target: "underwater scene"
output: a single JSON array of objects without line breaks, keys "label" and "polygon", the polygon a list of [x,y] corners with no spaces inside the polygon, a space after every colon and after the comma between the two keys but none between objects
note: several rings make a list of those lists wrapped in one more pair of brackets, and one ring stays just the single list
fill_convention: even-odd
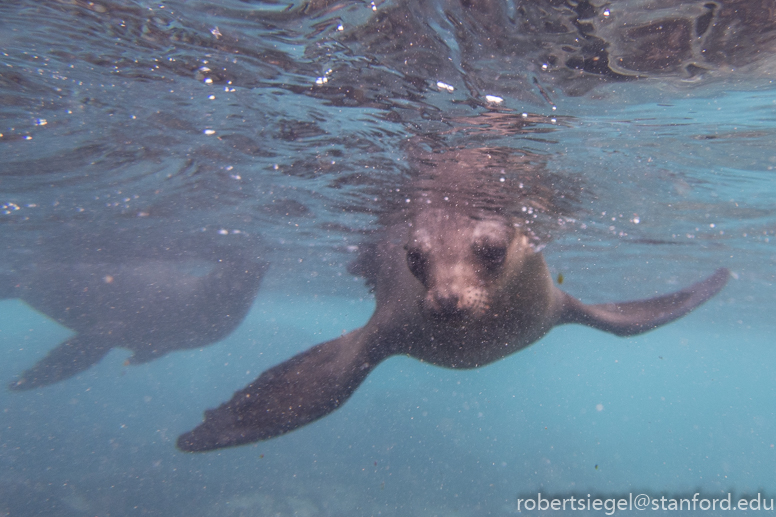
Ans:
[{"label": "underwater scene", "polygon": [[0,12],[0,515],[73,517],[452,516],[769,513],[776,497],[776,350],[774,346],[776,255],[776,5],[770,0],[218,0],[2,0]]}]

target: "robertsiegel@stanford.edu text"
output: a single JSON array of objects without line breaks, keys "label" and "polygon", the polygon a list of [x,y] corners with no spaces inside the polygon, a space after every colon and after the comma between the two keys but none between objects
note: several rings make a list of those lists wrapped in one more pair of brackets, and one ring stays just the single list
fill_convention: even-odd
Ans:
[{"label": "robertsiegel@stanford.edu text", "polygon": [[587,497],[554,497],[546,498],[539,492],[535,498],[517,498],[517,512],[538,510],[542,511],[553,510],[589,510],[604,511],[606,515],[613,515],[616,511],[637,510],[702,510],[720,511],[735,510],[748,510],[752,511],[763,510],[774,511],[774,502],[772,498],[765,498],[759,493],[754,497],[741,497],[733,504],[732,494],[728,493],[726,497],[722,498],[701,497],[700,493],[696,493],[689,497],[652,497],[643,493],[635,495],[631,493],[626,496],[608,498],[587,494]]}]

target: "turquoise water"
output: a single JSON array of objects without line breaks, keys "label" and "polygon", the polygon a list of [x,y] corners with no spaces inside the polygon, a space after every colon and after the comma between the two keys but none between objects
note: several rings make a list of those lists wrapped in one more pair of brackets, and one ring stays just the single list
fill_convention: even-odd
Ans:
[{"label": "turquoise water", "polygon": [[[114,349],[100,363],[57,385],[24,392],[0,391],[0,513],[15,516],[310,516],[323,515],[468,516],[516,514],[518,498],[626,498],[642,493],[670,498],[776,497],[776,403],[773,336],[774,279],[776,87],[770,83],[771,28],[746,41],[762,50],[749,56],[704,39],[717,58],[685,57],[682,65],[663,65],[627,82],[593,68],[578,71],[546,59],[572,44],[564,37],[502,30],[507,18],[472,12],[454,2],[421,2],[411,13],[400,3],[323,2],[285,12],[279,4],[236,2],[17,2],[0,4],[0,193],[3,257],[0,280],[45,257],[74,263],[96,257],[119,262],[165,253],[173,257],[203,256],[220,247],[251,250],[272,264],[247,318],[229,337],[207,347],[177,351],[149,363],[127,366],[128,350]],[[453,371],[394,356],[379,366],[343,407],[319,421],[267,442],[201,454],[179,453],[174,439],[201,422],[203,410],[219,405],[263,371],[301,351],[366,323],[375,306],[369,290],[346,269],[390,194],[412,171],[406,143],[414,138],[445,148],[490,146],[528,151],[544,158],[546,171],[571,180],[575,215],[547,228],[544,253],[553,275],[563,274],[563,289],[589,303],[644,297],[679,289],[725,265],[733,274],[725,290],[691,315],[640,337],[619,338],[578,326],[560,327],[529,348],[478,370]],[[0,300],[0,384],[7,384],[73,333],[16,299]],[[612,60],[621,50],[599,7],[594,30],[610,39]],[[698,6],[688,0],[659,11],[680,17]],[[704,64],[705,74],[688,76],[688,62]],[[628,17],[623,1],[608,16]],[[546,14],[568,21],[568,8]],[[525,112],[534,125],[517,128]]]},{"label": "turquoise water", "polygon": [[[472,371],[448,371],[398,356],[381,365],[343,408],[320,421],[278,439],[241,448],[191,456],[175,451],[174,437],[198,423],[202,408],[215,406],[255,377],[257,372],[302,349],[365,322],[372,304],[342,297],[290,297],[276,291],[263,291],[245,323],[229,339],[198,352],[181,352],[142,367],[122,367],[124,353],[115,351],[85,374],[45,393],[4,394],[4,497],[12,515],[164,514],[183,515],[505,515],[515,512],[516,497],[536,494],[619,497],[634,492],[683,497],[699,491],[708,497],[768,493],[773,458],[772,361],[774,354],[766,326],[724,324],[727,303],[714,303],[668,328],[638,338],[620,339],[580,327],[560,327],[535,346],[488,367]],[[3,302],[3,377],[9,379],[63,336],[65,331],[15,302]]]}]

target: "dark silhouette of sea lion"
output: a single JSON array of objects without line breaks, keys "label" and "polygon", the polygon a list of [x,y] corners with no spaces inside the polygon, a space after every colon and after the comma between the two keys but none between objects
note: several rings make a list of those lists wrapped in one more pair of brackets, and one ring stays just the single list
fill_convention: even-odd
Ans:
[{"label": "dark silhouette of sea lion", "polygon": [[[588,306],[557,288],[524,220],[490,207],[474,187],[464,195],[456,191],[457,178],[431,178],[431,188],[419,188],[407,204],[413,208],[394,213],[374,247],[368,248],[359,260],[359,268],[374,288],[377,308],[366,325],[340,337],[315,346],[270,369],[219,407],[205,412],[204,423],[177,438],[177,447],[184,451],[207,451],[276,437],[325,416],[341,406],[380,362],[393,355],[405,354],[436,365],[451,368],[474,368],[494,362],[539,340],[557,324],[579,323],[621,336],[631,336],[646,332],[684,316],[719,292],[728,280],[729,272],[722,268],[706,279],[674,293],[643,300]],[[452,191],[432,187],[450,184]],[[468,178],[480,178],[468,172]]]},{"label": "dark silhouette of sea lion", "polygon": [[264,262],[251,260],[232,252],[210,267],[204,275],[198,275],[196,268],[207,267],[200,264],[187,272],[179,261],[134,259],[126,263],[52,262],[37,263],[31,267],[2,275],[0,298],[19,298],[35,309],[78,333],[57,347],[9,386],[13,390],[27,390],[65,380],[88,368],[100,360],[114,347],[126,348],[134,352],[128,361],[133,364],[144,363],[176,350],[196,348],[211,344],[227,336],[241,323],[251,306],[268,265]]}]

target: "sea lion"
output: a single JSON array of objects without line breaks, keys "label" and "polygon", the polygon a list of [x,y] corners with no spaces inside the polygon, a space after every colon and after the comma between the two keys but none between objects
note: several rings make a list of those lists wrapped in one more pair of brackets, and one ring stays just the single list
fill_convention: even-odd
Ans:
[{"label": "sea lion", "polygon": [[413,204],[419,208],[405,212],[385,227],[381,240],[361,258],[361,268],[375,288],[376,310],[366,325],[338,338],[317,345],[268,370],[218,408],[206,411],[203,424],[177,438],[177,447],[184,451],[206,451],[275,437],[323,417],[341,406],[380,362],[393,355],[404,354],[447,368],[474,368],[494,362],[537,341],[558,324],[579,323],[621,336],[637,335],[680,318],[714,296],[726,283],[730,272],[721,268],[708,278],[674,293],[644,300],[587,306],[555,286],[543,257],[522,222],[504,213],[475,209],[446,197]]},{"label": "sea lion", "polygon": [[241,323],[251,306],[268,265],[264,262],[251,260],[230,252],[211,267],[205,275],[198,275],[196,270],[187,272],[179,262],[171,260],[133,260],[127,263],[43,262],[13,273],[4,273],[0,294],[3,299],[19,298],[36,310],[77,332],[10,384],[9,388],[16,391],[32,389],[65,380],[88,368],[103,358],[114,347],[126,348],[134,352],[128,361],[133,364],[144,363],[176,350],[203,347],[226,337]]}]

